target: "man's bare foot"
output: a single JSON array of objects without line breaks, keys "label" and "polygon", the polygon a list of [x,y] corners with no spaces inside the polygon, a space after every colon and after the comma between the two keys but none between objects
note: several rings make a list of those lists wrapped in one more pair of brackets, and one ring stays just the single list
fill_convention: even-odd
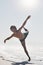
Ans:
[{"label": "man's bare foot", "polygon": [[30,61],[32,59],[29,57],[28,61]]}]

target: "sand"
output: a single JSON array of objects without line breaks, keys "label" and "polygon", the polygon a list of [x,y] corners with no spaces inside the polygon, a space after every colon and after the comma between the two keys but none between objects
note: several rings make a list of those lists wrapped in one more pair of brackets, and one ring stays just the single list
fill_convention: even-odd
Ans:
[{"label": "sand", "polygon": [[6,47],[0,46],[0,65],[43,65],[43,46],[41,47],[40,45],[39,48],[31,47],[30,46],[31,50],[30,51],[31,61],[29,62],[27,57],[23,50],[23,48],[19,47],[14,46],[16,47],[10,46],[6,46],[8,47],[4,46]]}]

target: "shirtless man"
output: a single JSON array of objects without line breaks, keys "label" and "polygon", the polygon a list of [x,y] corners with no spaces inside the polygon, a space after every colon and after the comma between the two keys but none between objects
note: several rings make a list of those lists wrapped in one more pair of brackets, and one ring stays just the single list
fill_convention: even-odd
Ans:
[{"label": "shirtless man", "polygon": [[[10,35],[12,36],[10,36],[4,40],[4,43],[7,43],[5,42],[13,37],[15,37],[19,39],[21,43],[21,44],[23,47],[25,52],[29,59],[27,60],[30,61],[31,59],[26,48],[25,41],[26,38],[29,32],[26,28],[24,28],[25,25],[27,21],[31,16],[29,15],[26,19],[21,27],[17,30],[16,26],[12,26],[11,25],[10,30],[14,33]],[[24,29],[26,32],[27,33],[22,33],[21,31],[23,27]]]}]

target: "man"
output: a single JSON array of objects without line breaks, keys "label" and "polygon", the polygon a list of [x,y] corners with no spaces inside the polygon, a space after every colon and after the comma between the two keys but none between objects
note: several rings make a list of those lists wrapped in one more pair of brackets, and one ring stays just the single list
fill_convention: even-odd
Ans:
[{"label": "man", "polygon": [[[12,36],[10,36],[4,40],[4,43],[7,43],[5,42],[13,37],[15,37],[19,39],[23,47],[25,52],[29,59],[27,60],[30,61],[31,59],[26,48],[25,44],[25,40],[29,32],[26,28],[24,28],[25,25],[27,21],[31,16],[29,15],[24,22],[21,27],[17,30],[16,26],[12,26],[11,25],[10,30],[14,33],[10,35]],[[23,27],[24,29],[26,32],[27,33],[22,33],[21,31]]]}]

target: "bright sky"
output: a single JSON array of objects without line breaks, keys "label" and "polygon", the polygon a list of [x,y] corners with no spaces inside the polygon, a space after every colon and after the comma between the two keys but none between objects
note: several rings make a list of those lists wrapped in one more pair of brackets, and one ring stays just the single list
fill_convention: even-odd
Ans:
[{"label": "bright sky", "polygon": [[[40,43],[43,43],[43,0],[32,0],[31,2],[30,0],[0,0],[0,44],[3,44],[3,40],[7,37],[10,36],[12,32],[10,31],[10,29],[9,29],[11,25],[13,24],[13,25],[16,25],[18,29],[22,25],[23,21],[26,19],[27,16],[29,15],[31,15],[31,18],[28,20],[27,24],[25,26],[30,31],[30,34],[28,35],[27,40],[30,40],[28,42],[40,42]],[[16,42],[16,40],[14,40],[15,38],[8,41],[7,43],[9,43],[9,41],[11,42],[13,42],[13,43]],[[17,40],[17,41],[19,41]]]}]

